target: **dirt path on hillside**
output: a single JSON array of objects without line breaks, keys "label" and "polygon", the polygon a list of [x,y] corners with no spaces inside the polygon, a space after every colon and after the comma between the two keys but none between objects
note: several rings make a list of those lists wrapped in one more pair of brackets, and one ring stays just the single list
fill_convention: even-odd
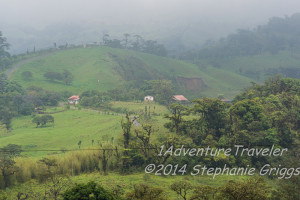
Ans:
[{"label": "dirt path on hillside", "polygon": [[14,71],[22,66],[27,63],[43,58],[48,56],[54,53],[52,52],[50,53],[48,53],[44,55],[37,56],[30,58],[27,59],[22,61],[15,64],[9,69],[6,72],[7,77],[9,78],[9,77]]}]

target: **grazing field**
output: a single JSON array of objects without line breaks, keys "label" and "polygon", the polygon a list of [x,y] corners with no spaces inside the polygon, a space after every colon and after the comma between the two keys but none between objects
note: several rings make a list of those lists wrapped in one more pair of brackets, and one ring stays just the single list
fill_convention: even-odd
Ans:
[{"label": "grazing field", "polygon": [[135,113],[141,115],[143,115],[145,111],[145,107],[146,105],[149,112],[149,105],[150,107],[150,111],[151,115],[163,115],[169,112],[167,108],[166,107],[159,104],[154,101],[155,102],[128,102],[116,101],[111,103],[113,109],[117,109],[124,112]]},{"label": "grazing field", "polygon": [[[69,149],[78,149],[78,142],[81,141],[81,148],[86,148],[92,145],[92,140],[94,140],[95,145],[102,140],[104,135],[116,138],[121,130],[120,122],[122,117],[117,115],[100,114],[94,111],[76,110],[71,109],[67,111],[58,113],[52,115],[55,121],[54,126],[50,125],[42,128],[36,128],[36,124],[32,123],[32,116],[20,117],[13,120],[12,127],[12,131],[6,133],[2,131],[2,135],[0,131],[0,147],[10,144],[14,144],[21,145],[24,150],[54,150]],[[45,152],[26,152],[27,156],[37,157],[44,156],[52,152]]]},{"label": "grazing field", "polygon": [[[122,131],[121,128],[121,121],[125,115],[122,111],[135,113],[139,117],[138,120],[141,124],[148,123],[154,123],[155,130],[154,137],[168,132],[163,126],[168,120],[162,117],[163,115],[169,112],[167,108],[157,103],[151,102],[150,105],[151,119],[146,121],[143,117],[146,105],[149,110],[149,102],[111,102],[112,108],[121,112],[106,112],[88,109],[73,109],[67,110],[63,107],[47,107],[44,112],[54,113],[52,115],[55,121],[54,125],[50,124],[43,127],[36,128],[36,124],[32,122],[33,116],[25,116],[14,118],[12,125],[12,130],[8,133],[4,128],[0,128],[0,147],[10,144],[14,144],[21,145],[25,151],[28,150],[25,154],[30,157],[40,157],[48,154],[59,153],[64,149],[71,150],[78,149],[78,142],[81,141],[81,148],[87,148],[92,146],[92,140],[95,140],[93,145],[98,146],[99,143],[104,143],[109,138],[110,141],[113,136],[116,143],[118,136]],[[59,151],[47,152],[30,152],[36,150],[49,150],[58,150]]]},{"label": "grazing field", "polygon": [[[241,75],[228,71],[208,66],[199,66],[189,63],[164,57],[157,56],[128,50],[105,47],[93,47],[91,48],[81,48],[57,51],[50,55],[27,63],[15,70],[10,77],[12,80],[16,81],[26,88],[33,85],[42,87],[42,88],[54,91],[69,91],[75,94],[79,94],[84,91],[93,89],[101,91],[106,91],[120,86],[132,81],[137,81],[161,79],[166,79],[171,80],[177,85],[178,91],[192,97],[208,96],[215,97],[219,94],[224,94],[228,97],[232,97],[237,94],[240,90],[249,85],[253,80]],[[48,80],[43,76],[46,72],[57,72],[62,73],[65,69],[72,73],[74,78],[71,85],[65,85],[62,81]],[[32,79],[23,81],[22,74],[25,70],[32,72]],[[186,79],[197,78],[200,83],[191,83],[186,80]],[[186,82],[178,82],[178,77],[184,77]]]}]

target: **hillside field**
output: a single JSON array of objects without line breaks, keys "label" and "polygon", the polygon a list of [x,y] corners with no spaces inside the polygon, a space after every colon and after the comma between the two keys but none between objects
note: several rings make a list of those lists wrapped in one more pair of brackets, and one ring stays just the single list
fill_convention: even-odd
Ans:
[{"label": "hillside field", "polygon": [[[80,48],[64,50],[60,50],[48,56],[27,63],[15,70],[10,77],[12,80],[16,81],[26,88],[33,85],[54,91],[70,91],[75,94],[79,94],[84,91],[93,89],[103,91],[119,87],[128,82],[135,81],[140,82],[144,80],[167,79],[173,81],[177,88],[177,91],[189,96],[194,97],[206,96],[215,97],[219,94],[223,94],[227,97],[231,98],[235,95],[242,89],[250,84],[253,80],[233,72],[208,66],[202,67],[189,63],[164,57],[147,54],[128,50],[105,47],[94,47],[90,48]],[[65,69],[71,71],[74,77],[72,85],[68,86],[59,81],[48,81],[43,75],[49,71],[62,73]],[[23,80],[21,75],[23,71],[28,71],[32,72],[33,76],[32,80]],[[183,77],[186,82],[178,82],[178,77]],[[188,80],[193,79],[200,80],[195,84]],[[99,79],[99,85],[96,83]]]},{"label": "hillside field", "polygon": [[[92,140],[94,140],[94,146],[98,146],[98,142],[103,143],[107,140],[111,141],[111,138],[114,137],[114,142],[117,142],[118,136],[122,132],[121,127],[121,120],[126,115],[119,113],[107,112],[84,109],[71,109],[66,111],[53,114],[52,115],[55,121],[54,126],[50,125],[42,128],[36,128],[36,124],[32,123],[33,116],[25,116],[14,118],[12,125],[12,129],[9,133],[3,129],[0,129],[0,147],[10,144],[14,144],[21,145],[25,151],[28,150],[25,154],[30,157],[39,157],[44,156],[50,153],[61,153],[60,150],[64,149],[71,150],[78,149],[78,142],[81,141],[81,148],[88,148],[92,146]],[[151,111],[151,115],[155,113],[151,120],[160,128],[160,135],[167,131],[163,129],[163,125],[167,120],[163,118],[163,114],[168,113],[167,108],[158,104],[155,104],[155,110]],[[146,103],[124,102],[112,102],[112,108],[127,108],[127,111],[139,113],[144,111]],[[62,110],[62,107],[48,107],[46,111],[49,112],[54,112]],[[59,151],[47,152],[43,151],[33,152],[31,151],[40,150],[50,150],[58,150]]]}]

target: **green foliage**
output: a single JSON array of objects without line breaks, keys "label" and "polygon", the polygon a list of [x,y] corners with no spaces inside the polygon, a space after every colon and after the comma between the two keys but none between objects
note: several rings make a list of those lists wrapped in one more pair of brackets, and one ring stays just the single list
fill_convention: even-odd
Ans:
[{"label": "green foliage", "polygon": [[123,158],[123,164],[122,171],[124,172],[129,169],[129,159],[128,150],[131,136],[131,132],[132,124],[131,120],[129,119],[129,115],[127,112],[126,116],[126,120],[123,120],[122,118],[121,125],[123,133],[123,137],[124,141],[123,143],[124,145]]},{"label": "green foliage", "polygon": [[216,188],[209,186],[204,186],[200,185],[202,186],[197,186],[195,187],[192,195],[190,199],[191,200],[211,200],[215,199],[216,194],[218,190]]},{"label": "green foliage", "polygon": [[171,190],[172,190],[177,193],[180,197],[185,200],[189,199],[188,197],[190,192],[193,188],[190,182],[186,181],[178,181],[180,182],[175,182],[170,186]]},{"label": "green foliage", "polygon": [[225,38],[223,38],[216,42],[207,43],[206,48],[185,57],[189,58],[198,56],[198,59],[205,58],[222,58],[235,56],[239,56],[248,55],[246,56],[262,54],[264,52],[268,52],[272,54],[276,54],[282,50],[288,50],[292,53],[300,50],[300,41],[298,37],[300,20],[300,14],[298,13],[288,17],[283,18],[275,17],[271,18],[267,24],[263,26],[260,26],[252,31],[250,30],[238,30],[237,33],[229,35]]},{"label": "green foliage", "polygon": [[40,116],[37,116],[33,118],[32,122],[35,123],[36,123],[36,127],[45,127],[47,123],[52,123],[53,126],[54,124],[54,117],[50,115],[44,115]]},{"label": "green foliage", "polygon": [[243,182],[230,181],[221,188],[221,195],[224,199],[231,200],[267,200],[269,195],[270,191],[265,182],[263,178],[253,178]]},{"label": "green foliage", "polygon": [[58,80],[59,80],[59,81],[63,79],[63,77],[60,73],[56,72],[46,72],[44,75],[44,77],[51,81]]},{"label": "green foliage", "polygon": [[81,97],[80,105],[87,107],[89,107],[99,109],[103,109],[105,110],[110,108],[109,103],[111,101],[112,95],[107,92],[101,92],[94,90],[89,90],[83,92],[80,97]]},{"label": "green foliage", "polygon": [[64,83],[67,85],[68,85],[72,84],[73,78],[74,78],[71,72],[67,70],[63,70],[65,71],[62,73]]},{"label": "green foliage", "polygon": [[73,80],[73,76],[71,72],[65,69],[63,73],[55,72],[46,72],[44,75],[45,78],[51,81],[57,80],[58,81],[62,81],[67,85],[71,85]]},{"label": "green foliage", "polygon": [[7,50],[8,50],[10,45],[9,44],[8,42],[7,44],[7,39],[3,36],[1,30],[0,33],[0,71],[3,71],[8,68],[8,67],[11,63],[9,51],[8,53]]},{"label": "green foliage", "polygon": [[6,199],[8,198],[6,193],[4,191],[0,190],[0,199],[4,200],[8,200]]},{"label": "green foliage", "polygon": [[152,80],[148,81],[144,81],[144,84],[142,85],[140,90],[145,94],[143,95],[147,95],[151,94],[154,97],[157,102],[163,105],[169,105],[170,101],[171,102],[173,94],[173,86],[171,82],[172,81],[164,80]]},{"label": "green foliage", "polygon": [[180,126],[184,120],[182,117],[185,115],[188,115],[188,111],[187,113],[188,108],[185,106],[180,104],[174,103],[169,106],[172,114],[171,115],[167,115],[167,113],[164,117],[171,120],[172,122],[172,124],[168,124],[165,126],[172,130],[174,126],[175,129],[175,132],[178,134],[180,134],[181,130],[180,131]]},{"label": "green foliage", "polygon": [[134,185],[134,187],[133,191],[126,194],[126,199],[133,200],[165,200],[167,199],[165,196],[163,189],[150,186],[146,184],[140,183],[142,184],[138,184]]},{"label": "green foliage", "polygon": [[13,184],[12,180],[10,179],[13,174],[18,171],[18,167],[15,166],[15,162],[16,163],[14,159],[19,156],[22,150],[21,151],[21,146],[13,144],[10,144],[6,146],[1,148],[0,149],[0,189],[5,188]]},{"label": "green foliage", "polygon": [[75,200],[79,199],[84,200],[114,200],[115,198],[106,190],[101,186],[96,184],[95,182],[89,182],[86,184],[76,184],[75,186],[68,190],[63,193],[63,196],[64,200]]},{"label": "green foliage", "polygon": [[23,95],[24,91],[20,85],[12,81],[7,80],[7,78],[5,74],[0,73],[0,121],[4,124],[5,124],[8,130],[10,127],[12,117],[13,117],[22,112],[21,109],[25,110],[26,108],[22,107],[23,104],[24,106],[24,100],[22,96]]},{"label": "green foliage", "polygon": [[124,35],[124,37],[123,41],[122,41],[118,39],[110,39],[110,37],[108,33],[104,34],[102,39],[104,45],[114,48],[120,48],[131,49],[131,50],[143,52],[160,56],[167,56],[167,52],[164,46],[165,45],[160,44],[156,41],[152,40],[147,40],[145,41],[141,36],[137,35],[133,36],[137,39],[132,41],[129,40],[130,34],[126,33],[122,35]]},{"label": "green foliage", "polygon": [[[232,146],[238,144],[255,147],[269,147],[273,145],[283,147],[296,147],[292,144],[299,142],[299,137],[300,109],[299,105],[300,99],[298,93],[298,80],[289,79],[280,79],[280,77],[275,77],[267,80],[265,85],[254,85],[246,90],[234,100],[233,104],[222,103],[219,99],[209,98],[195,99],[193,107],[187,108],[181,105],[170,105],[172,115],[165,115],[171,121],[164,125],[172,132],[183,135],[191,139],[195,145],[200,145],[214,147]],[[244,166],[251,164],[255,166],[259,167],[264,163],[271,163],[275,162],[273,159],[260,157],[257,158],[244,156],[236,156],[234,160],[228,159],[203,159],[199,158],[199,161],[215,166],[221,163],[233,163]],[[187,116],[182,119],[183,113]]]},{"label": "green foliage", "polygon": [[249,126],[254,122],[258,122],[258,123],[262,121],[264,117],[262,111],[263,113],[263,107],[257,102],[253,100],[244,100],[238,102],[231,107],[230,110],[231,120],[232,118],[234,128],[236,128],[236,130],[243,130],[251,128]]},{"label": "green foliage", "polygon": [[8,80],[6,75],[2,73],[0,73],[0,95],[6,93],[11,93],[15,92],[18,93],[22,93],[24,92],[22,86],[17,83],[13,81],[10,81]]},{"label": "green foliage", "polygon": [[228,115],[226,111],[226,104],[218,99],[201,98],[203,99],[195,100],[192,102],[195,103],[193,108],[192,111],[197,114],[199,114],[201,118],[200,120],[203,120],[203,124],[205,128],[204,127],[206,133],[211,133],[219,137],[220,137],[226,127],[226,123],[228,122]]}]

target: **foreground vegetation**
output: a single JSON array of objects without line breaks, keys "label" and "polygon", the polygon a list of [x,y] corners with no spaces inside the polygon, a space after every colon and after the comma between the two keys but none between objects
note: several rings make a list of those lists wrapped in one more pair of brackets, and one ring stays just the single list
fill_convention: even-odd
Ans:
[{"label": "foreground vegetation", "polygon": [[[58,199],[62,197],[72,199],[69,195],[77,195],[73,187],[91,187],[91,190],[101,191],[114,199],[173,199],[177,197],[186,199],[299,199],[299,177],[294,169],[298,169],[299,141],[299,100],[300,84],[298,79],[283,79],[277,76],[266,80],[264,85],[255,84],[236,97],[232,104],[226,104],[218,99],[210,98],[195,99],[190,105],[170,104],[168,110],[157,103],[117,102],[111,102],[109,108],[113,111],[96,111],[93,104],[89,104],[85,107],[71,108],[53,114],[55,120],[54,125],[38,127],[33,123],[31,116],[18,117],[11,125],[13,129],[1,138],[1,159],[6,161],[0,166],[1,174],[0,182],[2,189],[6,188],[4,195],[25,195],[28,193],[7,189],[17,183],[26,183],[34,179],[33,189],[25,189],[34,191],[29,193],[35,194],[32,199],[41,197]],[[277,148],[289,148],[284,156],[276,157],[237,155],[226,156],[225,154],[193,157],[181,156],[173,156],[169,152],[163,156],[159,156],[162,144],[166,150],[172,147],[209,147],[216,149],[226,146],[232,148],[237,144],[251,148],[269,148],[273,145]],[[188,176],[197,164],[215,169],[226,166],[230,168],[243,167],[251,167],[259,169],[267,163],[281,172],[258,177],[240,176],[219,176],[211,182],[212,176]],[[156,176],[137,174],[144,184],[133,184],[129,188],[127,183],[111,188],[108,180],[115,176],[126,176],[133,173],[145,171],[145,166],[151,163],[163,166],[162,175]],[[73,185],[68,177],[81,176],[71,179],[76,182],[87,173],[98,173],[103,182],[95,181],[104,187],[98,186],[93,183],[82,185]],[[33,152],[27,153],[26,150],[45,149],[56,148],[52,156],[47,155],[42,151],[33,156]],[[173,178],[166,171],[167,167],[177,165],[180,169]],[[169,183],[162,187],[151,180],[164,178]],[[131,120],[134,115],[138,116],[139,125],[134,125]],[[45,190],[36,188],[37,183],[47,186]],[[21,155],[26,155],[31,157],[22,159]],[[83,182],[87,183],[90,179],[86,178]],[[132,116],[122,113],[131,112]],[[270,184],[270,179],[277,180]],[[177,170],[171,167],[170,170]]]}]

